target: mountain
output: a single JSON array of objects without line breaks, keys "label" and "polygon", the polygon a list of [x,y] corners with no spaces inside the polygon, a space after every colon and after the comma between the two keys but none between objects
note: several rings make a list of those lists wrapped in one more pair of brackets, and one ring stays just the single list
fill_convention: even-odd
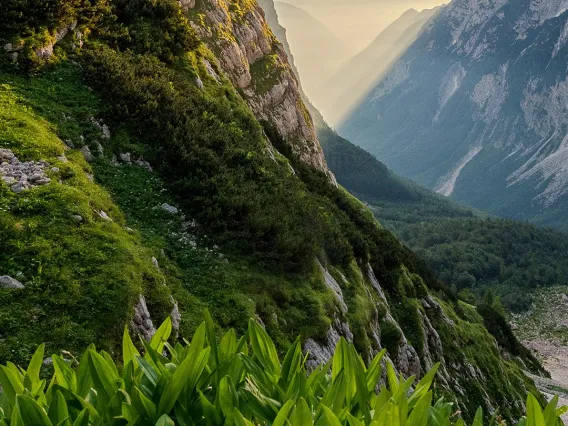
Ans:
[{"label": "mountain", "polygon": [[513,0],[468,1],[457,0],[445,7],[427,27],[421,36],[341,126],[341,133],[381,158],[395,171],[445,195],[498,215],[566,229],[567,189],[566,170],[564,166],[566,117],[564,113],[566,70],[564,59],[568,48],[565,35],[568,18],[567,1]]},{"label": "mountain", "polygon": [[333,32],[316,18],[304,10],[289,3],[274,1],[280,24],[287,29],[287,40],[294,55],[294,60],[299,72],[302,82],[303,89],[310,98],[315,100],[320,98],[321,88],[321,83],[334,74],[344,62],[353,55],[353,50],[346,42],[338,38]]},{"label": "mountain", "polygon": [[[47,352],[71,359],[94,343],[103,352],[95,354],[92,345],[84,360],[102,393],[91,392],[88,381],[77,386],[82,399],[60,386],[51,401],[74,400],[72,415],[90,416],[87,401],[100,401],[112,423],[133,405],[164,408],[164,403],[150,401],[149,389],[164,387],[149,371],[156,369],[174,384],[193,363],[189,357],[178,368],[160,355],[171,324],[170,355],[180,359],[189,355],[176,344],[195,334],[189,352],[199,347],[200,361],[209,377],[224,371],[218,361],[226,354],[203,346],[218,332],[235,328],[219,346],[238,348],[237,334],[245,334],[252,317],[274,338],[275,346],[265,346],[266,340],[254,342],[255,361],[246,352],[226,363],[245,364],[267,380],[260,383],[240,377],[221,379],[232,400],[257,396],[268,422],[273,423],[279,409],[261,395],[282,392],[274,359],[292,347],[292,359],[301,360],[303,350],[311,370],[329,361],[339,342],[351,341],[359,354],[354,364],[368,363],[383,349],[401,375],[422,377],[438,363],[435,394],[455,403],[465,419],[472,420],[479,406],[510,419],[522,416],[527,392],[535,393],[545,403],[522,370],[547,375],[531,354],[520,350],[503,318],[491,303],[482,310],[458,299],[421,259],[375,220],[367,207],[334,182],[289,61],[255,1],[114,0],[107,3],[74,3],[54,1],[53,9],[28,8],[16,1],[0,17],[0,40],[5,47],[0,59],[0,241],[0,357],[2,386],[1,403],[16,411],[29,406],[35,415],[46,417],[44,405],[28,396],[44,390],[38,371],[56,369],[56,378],[74,386],[69,366],[59,357],[32,356],[43,342]],[[132,400],[122,391],[130,381],[127,368],[122,380],[109,362],[119,357],[125,327],[152,341],[137,348],[147,353],[130,372],[150,375]],[[166,413],[181,420],[186,408],[172,409],[168,400]],[[134,345],[125,338],[125,359],[136,353]],[[33,360],[25,378],[16,367]],[[200,326],[206,307],[213,319]],[[256,363],[259,354],[274,375]],[[177,385],[163,391],[179,394]],[[165,328],[155,328],[170,316]]]},{"label": "mountain", "polygon": [[337,124],[354,109],[371,88],[378,83],[389,69],[417,38],[424,24],[436,14],[439,8],[433,8],[419,12],[413,9],[407,11],[378,35],[367,48],[349,60],[328,80],[323,83],[319,92],[324,99],[318,99],[319,108],[330,123]]}]

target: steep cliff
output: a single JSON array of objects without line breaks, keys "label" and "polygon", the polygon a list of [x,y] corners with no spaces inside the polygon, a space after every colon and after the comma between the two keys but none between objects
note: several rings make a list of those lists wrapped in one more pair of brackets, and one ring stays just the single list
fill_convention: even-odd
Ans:
[{"label": "steep cliff", "polygon": [[[89,340],[114,354],[126,323],[147,337],[168,314],[179,324],[179,338],[193,334],[207,306],[220,330],[235,326],[242,333],[250,317],[260,320],[283,352],[300,333],[312,366],[328,359],[340,336],[353,342],[366,361],[383,347],[403,375],[422,374],[435,362],[443,364],[435,392],[456,402],[466,418],[472,418],[477,406],[498,410],[506,417],[519,417],[526,392],[535,388],[523,374],[523,359],[506,358],[472,306],[459,302],[414,253],[378,224],[362,203],[331,183],[321,163],[296,150],[275,122],[264,129],[257,119],[272,119],[271,109],[253,114],[256,93],[251,86],[240,87],[238,70],[248,70],[252,86],[254,74],[245,63],[233,68],[226,52],[240,52],[241,58],[260,57],[258,27],[274,42],[256,2],[247,3],[249,10],[238,3],[209,4],[203,14],[195,13],[200,4],[183,12],[177,1],[110,1],[99,19],[83,19],[82,10],[69,9],[62,1],[61,17],[52,28],[32,18],[26,31],[13,30],[11,41],[21,43],[37,58],[32,75],[23,73],[26,63],[3,58],[0,114],[3,157],[12,156],[3,166],[0,187],[0,238],[9,251],[0,251],[0,331],[0,361],[24,362],[40,342],[46,341],[49,351],[80,351]],[[56,42],[51,58],[39,57],[35,50],[54,40],[30,38],[29,33],[57,34],[58,24],[76,20],[84,44],[80,47],[73,31]],[[18,174],[18,187],[3,170],[34,161],[47,177]],[[193,31],[185,13],[194,21],[217,18],[226,25],[204,24]],[[287,68],[289,84],[298,83]],[[200,40],[198,34],[206,38],[212,52]],[[271,82],[278,88],[282,79]]]},{"label": "steep cliff", "polygon": [[302,100],[297,79],[289,62],[285,50],[275,37],[265,19],[263,9],[255,2],[244,1],[232,2],[224,0],[198,0],[192,4],[187,4],[191,23],[201,38],[207,43],[218,59],[220,66],[243,96],[250,107],[260,120],[266,120],[273,124],[287,142],[303,161],[328,174],[333,181],[333,176],[329,171],[315,132],[312,120]]},{"label": "steep cliff", "polygon": [[[566,71],[564,60],[567,48],[565,33],[568,3],[563,1],[510,0],[471,1],[459,0],[446,6],[406,54],[394,65],[384,79],[368,93],[366,99],[341,127],[341,132],[356,143],[381,157],[395,171],[443,194],[498,215],[561,227],[566,227],[565,213],[568,207],[565,162],[566,116],[564,112]],[[401,122],[401,115],[409,118]]]}]

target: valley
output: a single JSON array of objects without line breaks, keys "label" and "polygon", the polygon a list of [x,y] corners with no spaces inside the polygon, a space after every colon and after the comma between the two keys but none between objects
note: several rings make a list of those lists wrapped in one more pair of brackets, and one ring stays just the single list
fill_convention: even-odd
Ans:
[{"label": "valley", "polygon": [[[551,374],[552,381],[540,378],[534,380],[542,391],[551,395],[558,394],[561,398],[562,403],[566,404],[568,400],[568,351],[568,286],[560,286],[547,289],[542,289],[538,291],[531,310],[525,314],[513,315],[511,320],[513,328],[521,341],[530,349],[535,352],[542,361],[544,366]],[[565,415],[564,421],[568,420]]]}]

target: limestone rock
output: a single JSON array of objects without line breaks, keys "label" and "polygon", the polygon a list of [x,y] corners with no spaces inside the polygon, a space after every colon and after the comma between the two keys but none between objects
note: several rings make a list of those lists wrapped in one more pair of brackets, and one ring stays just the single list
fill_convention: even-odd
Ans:
[{"label": "limestone rock", "polygon": [[204,89],[204,85],[203,82],[200,77],[196,77],[195,80],[196,84],[200,90],[202,90]]},{"label": "limestone rock", "polygon": [[54,51],[53,52],[54,45],[52,44],[48,44],[48,45],[41,47],[35,49],[36,56],[41,59],[46,60],[48,60],[52,58]]},{"label": "limestone rock", "polygon": [[112,220],[105,211],[101,210],[99,211],[97,211],[98,216],[102,219],[106,221],[112,222]]},{"label": "limestone rock", "polygon": [[145,300],[144,296],[140,295],[138,303],[135,307],[134,312],[134,317],[131,323],[131,327],[133,331],[143,337],[146,341],[150,341],[156,331],[156,329],[153,323],[148,309]]},{"label": "limestone rock", "polygon": [[5,276],[0,276],[0,288],[9,289],[24,289],[25,287],[22,283],[15,279],[9,276],[3,275]]},{"label": "limestone rock", "polygon": [[166,203],[165,203],[160,206],[162,210],[164,210],[169,213],[173,214],[177,214],[178,213],[178,209],[177,208]]},{"label": "limestone rock", "polygon": [[183,10],[187,12],[190,9],[194,8],[196,3],[196,0],[180,0],[179,3]]},{"label": "limestone rock", "polygon": [[128,153],[120,153],[119,156],[120,161],[124,163],[130,164],[131,162],[131,155],[128,151]]},{"label": "limestone rock", "polygon": [[174,331],[176,336],[178,335],[180,327],[181,321],[181,314],[179,310],[178,303],[173,297],[174,296],[170,296],[170,300],[173,306],[172,309],[170,316],[172,321],[172,328]]},{"label": "limestone rock", "polygon": [[103,124],[101,129],[103,138],[108,139],[112,138],[111,137],[111,135],[109,127],[105,124]]},{"label": "limestone rock", "polygon": [[83,146],[80,150],[84,157],[87,162],[92,162],[94,158],[88,146]]}]

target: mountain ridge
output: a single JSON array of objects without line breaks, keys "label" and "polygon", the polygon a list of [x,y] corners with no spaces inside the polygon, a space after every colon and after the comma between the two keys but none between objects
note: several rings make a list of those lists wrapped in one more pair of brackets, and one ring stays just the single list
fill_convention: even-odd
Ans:
[{"label": "mountain ridge", "polygon": [[[391,69],[385,78],[341,127],[340,132],[380,157],[397,172],[445,195],[451,195],[457,200],[501,216],[559,227],[566,226],[563,217],[566,208],[566,181],[561,159],[564,155],[562,114],[556,114],[563,98],[562,81],[567,77],[560,58],[566,47],[562,40],[562,28],[566,22],[566,1],[545,2],[522,0],[469,3],[458,1],[446,6],[408,51]],[[394,119],[403,111],[412,121],[404,128]],[[537,119],[548,116],[549,120]]]}]

